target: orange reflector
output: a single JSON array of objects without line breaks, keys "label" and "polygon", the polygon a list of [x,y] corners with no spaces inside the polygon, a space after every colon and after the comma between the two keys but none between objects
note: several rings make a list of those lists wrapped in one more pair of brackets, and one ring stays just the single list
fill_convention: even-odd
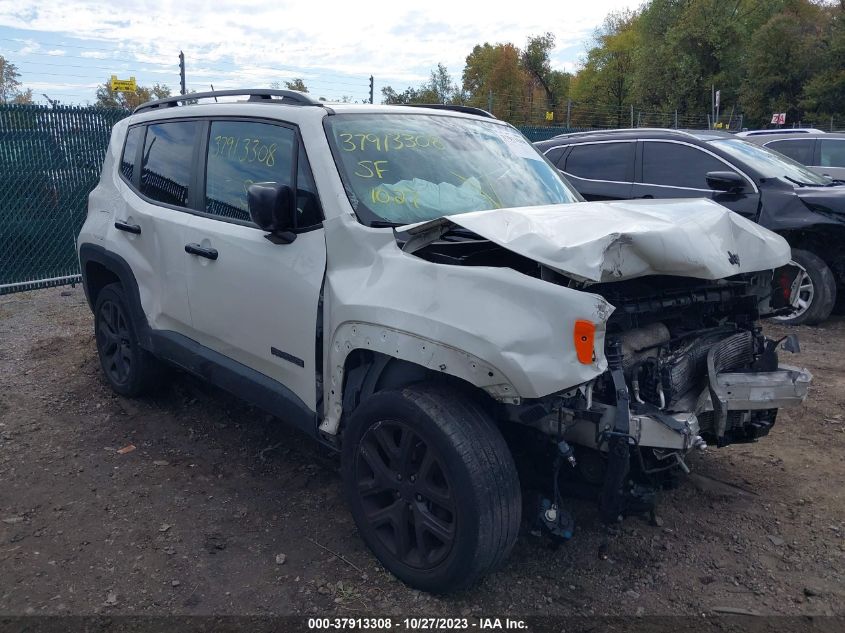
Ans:
[{"label": "orange reflector", "polygon": [[590,321],[584,320],[576,320],[574,327],[574,344],[578,360],[583,364],[591,364],[594,359],[594,350],[595,324]]}]

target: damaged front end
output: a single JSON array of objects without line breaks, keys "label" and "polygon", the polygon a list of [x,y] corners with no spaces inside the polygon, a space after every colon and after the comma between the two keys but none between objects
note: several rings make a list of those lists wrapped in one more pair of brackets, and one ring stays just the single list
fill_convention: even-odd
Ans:
[{"label": "damaged front end", "polygon": [[540,523],[555,535],[568,533],[558,497],[558,473],[572,471],[563,464],[574,465],[581,481],[594,489],[606,521],[615,521],[622,514],[647,508],[656,485],[674,471],[687,471],[686,456],[691,450],[756,440],[770,432],[780,408],[799,404],[805,399],[812,377],[808,371],[779,363],[779,350],[798,351],[796,337],[773,341],[764,335],[760,319],[790,313],[797,299],[799,267],[789,264],[790,248],[783,238],[709,201],[695,199],[581,204],[478,212],[450,216],[404,229],[403,252],[442,265],[508,268],[566,289],[587,293],[614,309],[594,322],[572,305],[570,346],[582,367],[594,370],[594,378],[541,397],[524,396],[518,403],[502,404],[507,421],[540,431],[553,453],[555,494],[541,503]]},{"label": "damaged front end", "polygon": [[585,461],[585,480],[600,488],[602,515],[609,522],[628,512],[642,510],[648,484],[656,483],[660,474],[679,469],[688,472],[685,455],[694,449],[754,441],[770,432],[780,407],[795,406],[805,400],[812,377],[807,370],[780,364],[778,351],[798,352],[798,340],[792,336],[777,341],[765,337],[758,320],[790,309],[798,269],[788,265],[778,270],[744,274],[717,281],[661,276],[593,285],[589,290],[606,298],[617,309],[607,322],[604,351],[609,369],[593,381],[540,404],[532,421],[524,410],[513,419],[577,446],[576,457]]}]

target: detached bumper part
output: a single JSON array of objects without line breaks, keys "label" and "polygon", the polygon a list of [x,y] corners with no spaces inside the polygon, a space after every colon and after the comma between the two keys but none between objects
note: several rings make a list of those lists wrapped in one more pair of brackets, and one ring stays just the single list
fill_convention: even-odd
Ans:
[{"label": "detached bumper part", "polygon": [[734,372],[716,373],[708,362],[710,392],[713,409],[713,428],[718,446],[722,446],[735,442],[750,441],[767,434],[773,424],[777,409],[799,405],[806,399],[813,374],[804,369],[782,365],[775,371],[740,373]]}]

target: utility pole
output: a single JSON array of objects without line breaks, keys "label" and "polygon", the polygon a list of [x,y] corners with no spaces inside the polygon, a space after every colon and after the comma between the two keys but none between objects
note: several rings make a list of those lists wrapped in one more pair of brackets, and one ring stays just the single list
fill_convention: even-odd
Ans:
[{"label": "utility pole", "polygon": [[492,113],[493,107],[493,96],[492,89],[488,89],[487,111]]},{"label": "utility pole", "polygon": [[180,49],[179,57],[180,79],[180,94],[185,96],[186,92],[185,66],[185,59],[184,54]]},{"label": "utility pole", "polygon": [[374,103],[374,77],[371,75],[369,78],[369,103],[372,104]]},{"label": "utility pole", "polygon": [[571,103],[572,105],[571,99],[567,99],[567,110],[566,127],[569,128],[571,127]]},{"label": "utility pole", "polygon": [[632,104],[630,107],[630,127],[633,128],[634,126],[634,109]]}]

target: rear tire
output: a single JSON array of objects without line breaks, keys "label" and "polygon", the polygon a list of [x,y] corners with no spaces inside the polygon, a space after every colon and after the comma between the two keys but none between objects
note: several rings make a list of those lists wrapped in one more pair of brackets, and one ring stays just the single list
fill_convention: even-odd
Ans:
[{"label": "rear tire", "polygon": [[136,333],[136,326],[129,311],[123,288],[119,283],[112,283],[101,289],[97,296],[94,312],[95,326],[95,336],[100,363],[107,381],[114,391],[123,396],[136,397],[145,393],[155,384],[160,368],[158,361],[148,352],[140,347]]},{"label": "rear tire", "polygon": [[438,386],[413,385],[398,391],[376,392],[353,412],[343,436],[342,467],[346,495],[360,535],[384,566],[406,584],[428,592],[445,593],[465,589],[503,563],[517,539],[521,516],[521,491],[512,455],[496,425],[477,403],[455,390]]},{"label": "rear tire", "polygon": [[794,316],[777,317],[776,320],[787,325],[816,325],[826,320],[832,312],[836,301],[837,290],[836,281],[832,272],[825,262],[813,252],[792,248],[792,259],[803,268],[801,284],[799,291],[799,300],[801,306]]}]

